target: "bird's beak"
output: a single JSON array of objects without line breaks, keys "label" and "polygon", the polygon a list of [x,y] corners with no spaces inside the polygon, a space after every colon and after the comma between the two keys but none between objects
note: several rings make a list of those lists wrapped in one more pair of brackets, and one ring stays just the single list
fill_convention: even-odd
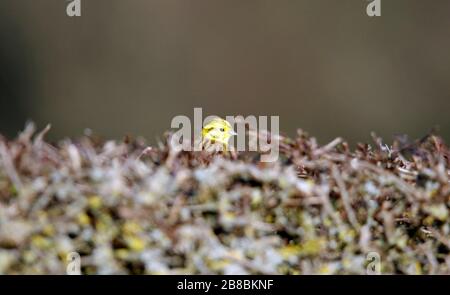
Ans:
[{"label": "bird's beak", "polygon": [[234,136],[238,134],[238,132],[237,134],[234,130],[230,130],[229,133],[231,136]]}]

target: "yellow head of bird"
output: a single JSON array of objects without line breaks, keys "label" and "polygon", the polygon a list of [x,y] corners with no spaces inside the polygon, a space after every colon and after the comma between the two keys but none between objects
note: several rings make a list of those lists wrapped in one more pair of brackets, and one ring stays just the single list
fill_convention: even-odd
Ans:
[{"label": "yellow head of bird", "polygon": [[226,147],[228,146],[228,142],[230,137],[237,134],[233,129],[230,123],[223,119],[219,118],[215,118],[212,120],[203,127],[202,132],[203,141],[206,141],[210,143],[220,143]]}]

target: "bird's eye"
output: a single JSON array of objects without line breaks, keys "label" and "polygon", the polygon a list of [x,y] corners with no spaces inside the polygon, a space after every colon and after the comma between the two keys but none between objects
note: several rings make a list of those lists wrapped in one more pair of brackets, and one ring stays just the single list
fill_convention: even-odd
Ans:
[{"label": "bird's eye", "polygon": [[223,132],[226,130],[224,128],[220,128],[220,131]]}]

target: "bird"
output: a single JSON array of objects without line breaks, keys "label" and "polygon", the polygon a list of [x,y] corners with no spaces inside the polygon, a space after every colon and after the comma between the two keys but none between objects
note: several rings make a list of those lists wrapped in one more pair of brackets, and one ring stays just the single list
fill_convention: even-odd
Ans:
[{"label": "bird", "polygon": [[216,150],[228,151],[228,142],[231,137],[238,134],[233,130],[231,125],[228,121],[223,119],[219,117],[215,117],[217,118],[212,119],[209,123],[205,124],[202,129],[202,145],[205,150],[213,150],[218,151]]}]

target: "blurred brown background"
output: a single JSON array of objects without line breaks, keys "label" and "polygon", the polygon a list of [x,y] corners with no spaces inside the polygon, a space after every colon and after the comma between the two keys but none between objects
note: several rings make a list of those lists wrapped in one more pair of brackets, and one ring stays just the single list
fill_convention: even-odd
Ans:
[{"label": "blurred brown background", "polygon": [[280,115],[281,130],[293,135],[298,126],[317,136],[322,143],[340,135],[353,142],[369,140],[371,130],[390,140],[394,134],[407,133],[414,139],[439,124],[441,134],[450,142],[450,0],[382,0],[382,17],[370,18],[365,13],[368,1],[362,0],[232,0],[82,0],[82,17],[69,18],[66,14],[67,0],[0,0],[0,132],[14,137],[28,119],[33,119],[41,129],[47,122],[52,124],[51,139],[81,135],[87,126],[104,137],[120,138],[125,135],[142,135],[152,141],[170,127],[171,118],[181,114],[192,116],[194,107],[203,107],[205,115]]}]

